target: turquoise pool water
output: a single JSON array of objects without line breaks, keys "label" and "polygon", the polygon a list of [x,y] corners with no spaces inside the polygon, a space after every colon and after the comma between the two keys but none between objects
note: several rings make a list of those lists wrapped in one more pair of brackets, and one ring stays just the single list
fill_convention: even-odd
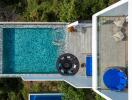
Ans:
[{"label": "turquoise pool water", "polygon": [[62,95],[30,95],[30,100],[62,100]]},{"label": "turquoise pool water", "polygon": [[3,31],[3,73],[11,74],[22,73],[22,74],[27,73],[57,73],[57,70],[55,65],[58,57],[64,51],[65,37],[65,32],[63,28],[55,28],[57,29],[49,28],[4,28]]}]

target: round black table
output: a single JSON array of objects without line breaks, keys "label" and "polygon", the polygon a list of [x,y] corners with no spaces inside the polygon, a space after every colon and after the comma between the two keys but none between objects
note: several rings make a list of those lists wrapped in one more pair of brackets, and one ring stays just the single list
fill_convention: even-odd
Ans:
[{"label": "round black table", "polygon": [[78,72],[79,68],[79,62],[77,58],[77,57],[72,54],[68,53],[66,53],[60,56],[59,57],[56,63],[56,66],[59,73],[63,75],[74,75]]}]

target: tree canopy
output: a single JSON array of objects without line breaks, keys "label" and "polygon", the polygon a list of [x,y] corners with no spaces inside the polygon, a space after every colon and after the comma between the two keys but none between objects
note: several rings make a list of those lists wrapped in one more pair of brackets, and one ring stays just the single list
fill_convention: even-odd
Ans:
[{"label": "tree canopy", "polygon": [[59,83],[59,88],[62,93],[64,93],[64,95],[63,100],[96,100],[96,94],[90,89],[77,89],[64,82],[60,82],[62,83]]},{"label": "tree canopy", "polygon": [[3,92],[13,92],[18,93],[23,87],[23,82],[21,78],[1,78],[0,81],[0,90]]},{"label": "tree canopy", "polygon": [[[77,20],[90,20],[92,19],[92,15],[97,12],[118,1],[120,0],[1,0],[0,2],[0,6],[5,8],[5,10],[1,15],[2,16],[7,16],[2,18],[6,18],[6,20],[10,20],[12,18],[8,17],[10,18],[7,17],[12,15],[6,14],[5,15],[5,11],[10,12],[13,12],[12,16],[15,15],[16,15],[15,17],[16,21],[43,21],[54,22],[58,21],[67,22],[71,22]],[[9,10],[6,10],[7,9]]]},{"label": "tree canopy", "polygon": [[22,88],[23,90],[24,85],[22,79],[20,78],[0,78],[0,99],[3,100],[17,100],[19,99],[17,98],[22,98],[18,100],[24,100],[23,99],[23,97],[21,97],[21,93],[20,95]]}]

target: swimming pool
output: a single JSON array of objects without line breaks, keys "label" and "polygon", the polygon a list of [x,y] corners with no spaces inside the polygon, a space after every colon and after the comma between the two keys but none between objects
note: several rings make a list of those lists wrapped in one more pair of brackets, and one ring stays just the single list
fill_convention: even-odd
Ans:
[{"label": "swimming pool", "polygon": [[30,95],[30,100],[62,100],[62,95]]},{"label": "swimming pool", "polygon": [[38,73],[58,73],[58,72],[55,65],[56,63],[56,61],[59,55],[64,52],[65,38],[65,29],[63,28],[3,28],[3,73],[6,74],[14,74],[21,73],[19,74]]}]

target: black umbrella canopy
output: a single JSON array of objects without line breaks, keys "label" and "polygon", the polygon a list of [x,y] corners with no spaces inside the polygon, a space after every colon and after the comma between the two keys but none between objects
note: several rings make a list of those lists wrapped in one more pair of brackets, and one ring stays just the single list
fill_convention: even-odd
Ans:
[{"label": "black umbrella canopy", "polygon": [[79,62],[77,58],[77,57],[72,54],[68,53],[66,53],[60,56],[59,57],[57,61],[56,66],[58,70],[59,73],[63,75],[74,75],[78,72],[79,68]]}]

